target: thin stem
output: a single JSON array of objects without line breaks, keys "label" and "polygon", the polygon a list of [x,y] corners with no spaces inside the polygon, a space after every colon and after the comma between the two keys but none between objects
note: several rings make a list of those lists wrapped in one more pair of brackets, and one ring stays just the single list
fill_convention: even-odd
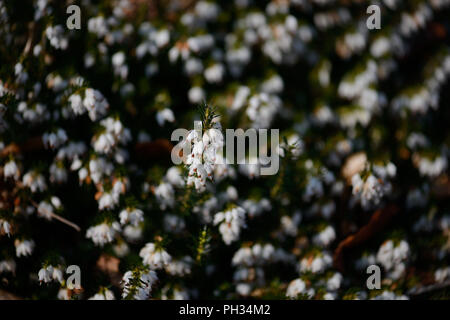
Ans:
[{"label": "thin stem", "polygon": [[443,289],[450,286],[450,280],[448,280],[441,283],[438,283],[423,287],[419,288],[414,288],[408,291],[408,295],[413,295],[415,296],[434,291],[438,290]]},{"label": "thin stem", "polygon": [[[81,229],[79,226],[72,222],[50,211],[44,208],[42,208],[43,210],[53,218],[73,228],[80,233]],[[39,206],[34,200],[31,199],[30,201],[37,210]]]}]

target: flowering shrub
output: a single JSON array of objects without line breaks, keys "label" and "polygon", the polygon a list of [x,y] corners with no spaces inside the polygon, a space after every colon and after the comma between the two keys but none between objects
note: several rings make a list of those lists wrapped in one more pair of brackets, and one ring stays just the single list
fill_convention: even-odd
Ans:
[{"label": "flowering shrub", "polygon": [[[449,0],[378,0],[382,21],[380,30],[368,30],[365,1],[313,0],[260,1],[252,0],[214,1],[210,0],[16,1],[0,0],[0,290],[24,299],[170,299],[217,298],[330,299],[394,299],[450,297],[446,287],[450,284],[449,131],[449,77],[450,73]],[[282,139],[277,149],[265,146],[280,157],[279,171],[274,175],[261,175],[262,159],[236,165],[224,161],[222,132],[228,128],[279,129]],[[66,7],[77,3],[81,9],[81,29],[66,28]],[[369,265],[381,267],[381,287],[372,290],[366,283]],[[74,264],[81,268],[81,287],[71,287],[65,269]],[[178,165],[171,161],[172,147],[178,142],[191,149]],[[191,130],[182,141],[170,141],[175,128]],[[194,121],[202,121],[200,132],[194,128]]]}]

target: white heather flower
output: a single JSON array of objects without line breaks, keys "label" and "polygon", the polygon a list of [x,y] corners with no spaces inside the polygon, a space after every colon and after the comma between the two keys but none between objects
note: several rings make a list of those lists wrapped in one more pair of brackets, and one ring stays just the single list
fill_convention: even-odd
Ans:
[{"label": "white heather flower", "polygon": [[[69,142],[66,146],[59,148],[56,158],[59,160],[63,160],[66,159],[76,161],[74,160],[79,161],[79,157],[86,152],[87,148],[84,142]],[[76,167],[78,168],[73,168],[73,163],[71,169],[72,170],[77,170],[80,166]]]},{"label": "white heather flower", "polygon": [[71,300],[71,290],[67,288],[63,287],[61,287],[58,292],[57,297],[58,300]]},{"label": "white heather flower", "polygon": [[67,135],[64,129],[60,128],[55,132],[47,133],[43,133],[42,139],[44,146],[48,148],[57,148],[66,142],[68,139]]},{"label": "white heather flower", "polygon": [[341,285],[343,280],[343,276],[338,272],[331,277],[327,280],[327,290],[332,291],[338,290],[339,289]]},{"label": "white heather flower", "polygon": [[259,158],[249,158],[249,163],[241,164],[239,164],[239,172],[245,175],[250,179],[253,179],[260,176],[261,170],[260,161],[259,163]]},{"label": "white heather flower", "polygon": [[382,94],[373,89],[367,88],[363,90],[363,91],[358,99],[358,104],[364,108],[364,109],[369,111],[373,113],[377,113],[379,112],[381,107],[385,105],[386,105],[386,97]]},{"label": "white heather flower", "polygon": [[89,171],[85,168],[81,168],[78,173],[80,184],[81,185],[84,180],[88,177],[89,173]]},{"label": "white heather flower", "polygon": [[385,290],[380,294],[370,299],[373,300],[408,300],[408,297],[404,295],[396,295],[394,292]]},{"label": "white heather flower", "polygon": [[450,267],[446,267],[444,268],[440,268],[435,271],[434,276],[436,282],[441,283],[448,279],[450,276]]},{"label": "white heather flower", "polygon": [[120,75],[122,79],[126,79],[128,74],[128,67],[125,63],[125,54],[122,52],[116,52],[112,57],[112,63],[114,70],[115,75]]},{"label": "white heather flower", "polygon": [[14,67],[14,72],[18,83],[25,83],[28,79],[28,73],[24,70],[23,66],[19,61]]},{"label": "white heather flower", "polygon": [[233,266],[242,265],[247,266],[251,266],[255,264],[254,258],[252,253],[252,249],[248,247],[244,247],[246,248],[241,248],[236,252],[235,253],[232,259],[232,264]]},{"label": "white heather flower", "polygon": [[179,41],[170,49],[168,53],[170,62],[175,63],[180,57],[184,60],[188,59],[190,55],[190,53],[189,46],[184,42]]},{"label": "white heather flower", "polygon": [[428,147],[430,143],[427,137],[421,133],[419,132],[412,132],[408,137],[406,143],[409,149],[416,150],[420,148]]},{"label": "white heather flower", "polygon": [[335,240],[336,236],[334,228],[332,226],[328,226],[320,232],[314,236],[312,240],[315,245],[323,247],[326,247]]},{"label": "white heather flower", "polygon": [[390,191],[391,187],[390,183],[386,182],[381,178],[377,178],[372,174],[368,176],[364,182],[359,174],[354,174],[351,180],[353,188],[352,192],[356,199],[361,202],[362,207],[365,209],[370,209],[374,205],[378,205],[385,194],[386,194]]},{"label": "white heather flower", "polygon": [[222,81],[225,71],[225,67],[221,64],[217,63],[207,68],[204,72],[205,79],[210,83],[219,83]]},{"label": "white heather flower", "polygon": [[20,177],[20,172],[18,167],[14,160],[11,160],[5,164],[3,172],[5,181],[8,178],[12,177],[14,180],[18,180]]},{"label": "white heather flower", "polygon": [[83,114],[86,110],[83,104],[83,102],[82,97],[78,94],[75,93],[71,95],[68,99],[73,112],[77,115]]},{"label": "white heather flower", "polygon": [[338,111],[339,115],[339,121],[341,126],[346,129],[350,129],[355,128],[357,124],[361,124],[364,128],[368,125],[371,119],[372,115],[370,111],[363,108],[359,106],[357,106],[350,109],[343,108]]},{"label": "white heather flower", "polygon": [[154,193],[159,204],[161,210],[164,210],[168,208],[172,208],[175,204],[175,195],[174,190],[171,184],[163,182],[154,189]]},{"label": "white heather flower", "polygon": [[211,48],[214,44],[214,38],[211,34],[208,34],[204,35],[200,35],[192,37],[190,37],[187,41],[187,45],[190,50],[197,53],[200,52],[205,51]]},{"label": "white heather flower", "polygon": [[[152,289],[153,284],[158,280],[157,276],[155,271],[149,270],[151,271],[141,271],[137,272],[127,271],[124,275],[122,279],[123,285],[124,286],[122,294],[122,298],[132,298],[136,300],[147,300],[150,296]],[[137,285],[134,283],[138,283]]]},{"label": "white heather flower", "polygon": [[[103,176],[107,176],[111,174],[114,168],[112,164],[103,158],[94,158],[89,161],[89,170],[90,176],[94,183],[98,184]],[[81,177],[86,173],[84,173],[80,176],[80,180],[82,180]]]},{"label": "white heather flower", "polygon": [[336,205],[334,201],[330,200],[330,201],[326,203],[321,206],[321,210],[322,216],[326,219],[330,219],[332,215],[335,211],[336,207]]},{"label": "white heather flower", "polygon": [[307,289],[306,284],[302,279],[298,278],[290,282],[287,289],[286,294],[286,296],[292,299],[293,299],[297,298],[299,294],[306,294],[311,297],[315,295],[315,291],[313,288]]},{"label": "white heather flower", "polygon": [[90,298],[88,299],[91,300],[115,300],[115,298],[114,293],[110,290],[105,288],[103,289]]},{"label": "white heather flower", "polygon": [[328,292],[324,294],[323,297],[324,300],[336,300],[337,296],[337,294],[332,292]]},{"label": "white heather flower", "polygon": [[338,92],[339,96],[344,97],[350,99],[357,97],[362,94],[363,90],[376,81],[377,77],[376,73],[377,71],[377,65],[375,61],[369,60],[366,65],[366,69],[356,75],[351,75],[344,77],[344,80],[340,82],[338,88]]},{"label": "white heather flower", "polygon": [[128,245],[124,240],[113,245],[113,249],[115,254],[120,258],[124,258],[128,253],[129,255],[130,249]]},{"label": "white heather flower", "polygon": [[184,187],[185,183],[185,181],[182,175],[180,168],[173,166],[167,170],[165,177],[165,181],[166,180],[175,187],[180,187],[178,188]]},{"label": "white heather flower", "polygon": [[261,266],[265,264],[279,262],[289,263],[292,262],[292,258],[293,256],[285,252],[283,249],[279,248],[275,249],[273,245],[269,243],[262,245],[258,243],[249,248],[247,247],[241,248],[236,252],[232,259],[232,265],[235,266],[247,267],[254,266]]},{"label": "white heather flower", "polygon": [[241,229],[245,227],[245,210],[240,207],[235,207],[226,211],[217,213],[214,217],[214,225],[219,225],[219,230],[222,235],[223,241],[228,245],[235,241],[239,239]]},{"label": "white heather flower", "polygon": [[189,58],[186,62],[184,66],[184,69],[185,71],[188,76],[193,76],[199,74],[201,74],[203,70],[203,64],[201,60],[196,58]]},{"label": "white heather flower", "polygon": [[47,267],[40,269],[38,273],[39,281],[42,282],[42,281],[46,283],[50,282],[52,280],[53,268],[51,265]]},{"label": "white heather flower", "polygon": [[139,209],[135,208],[127,208],[123,210],[122,210],[119,215],[120,219],[120,223],[123,225],[127,223],[129,223],[132,225],[136,226],[140,223],[144,221],[143,215],[143,211]]},{"label": "white heather flower", "polygon": [[231,109],[234,111],[236,111],[242,108],[246,103],[249,96],[251,92],[249,88],[246,86],[240,86],[236,92]]},{"label": "white heather flower", "polygon": [[88,31],[95,34],[100,38],[105,36],[109,31],[108,29],[107,22],[103,16],[98,16],[96,17],[90,18],[88,21]]},{"label": "white heather flower", "polygon": [[32,193],[45,191],[47,189],[47,185],[45,181],[44,176],[34,171],[30,171],[23,176],[23,180],[22,181],[25,186],[30,188],[30,189]]},{"label": "white heather flower", "polygon": [[106,130],[100,134],[93,139],[93,143],[95,151],[107,154],[111,153],[114,148],[120,143],[124,145],[131,140],[131,134],[129,129],[124,127],[120,120],[110,117],[101,121],[100,123],[103,127]]},{"label": "white heather flower", "polygon": [[282,79],[279,75],[275,75],[264,81],[261,85],[261,91],[270,94],[277,94],[282,92],[284,88],[284,84]]},{"label": "white heather flower", "polygon": [[114,147],[116,143],[116,142],[112,133],[107,132],[101,134],[95,139],[94,146],[94,150],[97,152],[106,154],[111,152]]},{"label": "white heather flower", "polygon": [[236,286],[236,292],[240,295],[244,296],[245,297],[249,295],[250,295],[252,288],[251,284],[247,283],[238,283]]},{"label": "white heather flower", "polygon": [[41,268],[38,273],[38,277],[40,282],[48,283],[54,280],[60,282],[58,283],[62,283],[64,279],[63,278],[63,274],[60,268],[56,267],[51,266],[53,265],[48,265],[48,266]]},{"label": "white heather flower", "polygon": [[89,116],[92,121],[96,121],[98,117],[103,116],[109,108],[109,104],[100,92],[91,88],[85,89],[85,95],[83,100],[83,104],[85,108],[88,112]]},{"label": "white heather flower", "polygon": [[200,103],[205,100],[206,96],[204,91],[201,87],[195,86],[190,89],[189,88],[188,95],[189,100],[192,104],[196,104]]},{"label": "white heather flower", "polygon": [[51,202],[53,206],[57,209],[61,208],[62,206],[61,200],[57,197],[56,196],[52,196],[51,198]]},{"label": "white heather flower", "polygon": [[52,218],[53,208],[51,204],[45,201],[41,201],[37,209],[38,215],[48,220],[51,220]]},{"label": "white heather flower", "polygon": [[167,108],[157,112],[156,117],[157,123],[158,121],[159,126],[163,126],[165,122],[171,122],[171,123],[175,121],[175,118],[173,113],[171,109]]},{"label": "white heather flower", "polygon": [[264,128],[269,128],[272,121],[276,114],[282,107],[282,101],[278,96],[262,92],[258,94],[253,95],[249,100],[248,106],[246,110],[247,117],[252,121],[252,127],[257,129]]},{"label": "white heather flower", "polygon": [[68,173],[63,164],[59,162],[60,163],[52,163],[49,169],[50,173],[50,179],[49,177],[50,182],[55,183],[62,183],[66,182],[68,177]]},{"label": "white heather flower", "polygon": [[125,194],[127,189],[129,186],[129,180],[126,178],[118,178],[120,179],[115,179],[115,181],[113,181],[113,184],[111,192],[116,202],[117,202],[121,194]]},{"label": "white heather flower", "polygon": [[0,235],[4,234],[8,234],[6,235],[10,236],[11,230],[11,226],[9,222],[5,220],[0,218]]},{"label": "white heather flower", "polygon": [[206,1],[198,1],[195,6],[195,12],[198,17],[198,18],[203,19],[206,21],[210,21],[215,20],[218,16],[220,12],[220,7],[215,3],[210,2]]},{"label": "white heather flower", "polygon": [[398,265],[406,260],[409,256],[410,249],[408,244],[405,240],[401,240],[395,247],[393,240],[388,240],[381,245],[376,256],[377,262],[381,264],[387,271],[391,271],[393,269]]},{"label": "white heather flower", "polygon": [[315,197],[319,197],[318,198],[322,196],[324,192],[323,184],[321,180],[319,178],[311,176],[308,180],[303,197],[304,200],[307,201],[311,200],[311,198]]},{"label": "white heather flower", "polygon": [[164,230],[168,232],[179,233],[185,228],[185,223],[183,218],[176,215],[170,214],[166,214],[164,217]]},{"label": "white heather flower", "polygon": [[7,259],[9,260],[4,260],[0,261],[0,274],[3,273],[10,273],[15,274],[16,268],[16,262],[12,259]]},{"label": "white heather flower", "polygon": [[250,48],[246,47],[247,46],[242,46],[238,48],[230,47],[234,45],[227,45],[226,55],[226,59],[228,66],[230,72],[233,77],[239,77],[242,73],[244,68],[249,62],[251,58],[252,54]]},{"label": "white heather flower", "polygon": [[284,233],[289,236],[293,237],[297,236],[298,232],[298,226],[300,223],[302,219],[302,215],[300,211],[295,211],[292,217],[286,216],[286,215],[281,217],[280,222],[283,233]]},{"label": "white heather flower", "polygon": [[296,159],[302,154],[303,150],[303,142],[297,134],[293,134],[289,136],[287,140],[287,144],[284,142],[280,143],[277,147],[277,152],[281,157],[285,157],[285,149],[289,149],[293,158],[294,159]]},{"label": "white heather flower", "polygon": [[376,58],[382,57],[384,55],[390,52],[391,48],[391,45],[389,39],[385,37],[379,37],[371,44],[370,51],[372,55]]},{"label": "white heather flower", "polygon": [[[46,78],[47,86],[56,92],[59,92],[67,88],[68,84],[68,81],[63,79],[60,75],[55,73],[50,73]],[[39,89],[40,91],[40,86]]]},{"label": "white heather flower", "polygon": [[119,199],[114,193],[110,192],[104,192],[101,196],[98,201],[99,206],[99,210],[112,209],[118,204],[119,200]]},{"label": "white heather flower", "polygon": [[163,30],[159,30],[156,32],[152,33],[152,39],[160,49],[161,48],[165,46],[169,43],[170,38],[170,34],[169,30],[165,29],[161,29]]},{"label": "white heather flower", "polygon": [[143,232],[143,228],[140,226],[127,225],[124,229],[123,232],[124,237],[125,237],[128,242],[136,242],[142,239]]},{"label": "white heather flower", "polygon": [[19,241],[21,240],[16,239],[14,243],[14,244],[16,248],[16,256],[18,257],[31,255],[34,249],[35,245],[34,241],[32,240],[25,240]]},{"label": "white heather flower", "polygon": [[212,222],[212,214],[217,211],[219,202],[217,198],[213,196],[205,201],[200,205],[195,205],[193,209],[193,212],[199,214],[202,223],[208,224]]},{"label": "white heather flower", "polygon": [[262,214],[262,212],[271,210],[272,208],[270,201],[264,198],[258,201],[256,201],[251,199],[247,199],[242,202],[241,205],[245,210],[247,213],[249,218],[257,217],[258,216]]},{"label": "white heather flower", "polygon": [[448,165],[446,157],[442,156],[439,156],[432,160],[428,158],[424,157],[419,157],[418,166],[419,171],[421,175],[422,176],[435,177],[439,175],[446,170]]},{"label": "white heather flower", "polygon": [[84,55],[84,64],[85,68],[91,68],[95,63],[95,57],[89,52]]},{"label": "white heather flower", "polygon": [[327,252],[323,252],[320,254],[318,254],[311,256],[304,257],[300,262],[299,269],[300,273],[310,272],[315,273],[320,273],[324,272],[327,268],[331,266],[332,262],[332,258],[330,254]]},{"label": "white heather flower", "polygon": [[147,243],[144,248],[141,249],[139,255],[143,260],[144,265],[148,265],[153,269],[161,269],[165,267],[169,264],[171,260],[171,256],[162,248],[158,248],[154,243]]},{"label": "white heather flower", "polygon": [[104,223],[91,227],[87,230],[86,234],[86,238],[90,238],[97,245],[102,247],[106,244],[111,243],[120,229],[119,223],[115,222],[111,224],[104,222]]},{"label": "white heather flower", "polygon": [[385,166],[377,165],[373,165],[373,170],[376,176],[384,180],[385,180],[388,178],[394,178],[396,175],[397,169],[395,165],[391,162],[390,162]]},{"label": "white heather flower", "polygon": [[[220,199],[221,198],[223,198],[224,201],[237,201],[238,199],[238,194],[237,189],[233,186],[228,186],[225,192],[219,194]],[[270,202],[266,199],[262,199],[260,202],[262,207],[265,208],[271,208]]]},{"label": "white heather flower", "polygon": [[330,108],[328,105],[320,105],[319,107],[315,108],[311,117],[311,119],[312,123],[319,127],[322,127],[329,123],[334,123],[336,119],[336,115],[335,114]]},{"label": "white heather flower", "polygon": [[48,26],[45,31],[45,33],[50,43],[54,48],[59,49],[65,50],[68,46],[68,40],[64,35],[64,29],[61,25],[57,25],[55,26]]},{"label": "white heather flower", "polygon": [[283,259],[283,255],[284,251],[280,248],[276,251],[273,245],[269,243],[264,245],[256,244],[252,247],[252,251],[253,253],[257,258],[257,260],[264,261],[264,262],[269,261],[273,261],[277,259]]},{"label": "white heather flower", "polygon": [[375,255],[373,254],[364,253],[355,263],[355,268],[359,271],[367,270],[365,269],[370,265],[376,264],[377,263]]},{"label": "white heather flower", "polygon": [[189,294],[186,289],[173,288],[170,296],[167,295],[169,287],[167,286],[161,290],[161,299],[164,300],[189,300]]},{"label": "white heather flower", "polygon": [[166,272],[173,276],[179,276],[181,277],[187,275],[191,273],[191,269],[194,262],[192,258],[189,256],[185,256],[179,260],[171,260],[165,268]]}]

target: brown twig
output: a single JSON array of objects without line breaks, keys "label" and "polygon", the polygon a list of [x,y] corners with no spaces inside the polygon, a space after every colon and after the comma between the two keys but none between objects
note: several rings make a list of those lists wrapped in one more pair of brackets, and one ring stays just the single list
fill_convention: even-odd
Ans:
[{"label": "brown twig", "polygon": [[170,156],[173,146],[167,139],[156,139],[155,141],[138,143],[136,144],[135,149],[136,153],[141,157],[150,159],[171,157]]},{"label": "brown twig", "polygon": [[23,56],[24,56],[28,55],[32,47],[34,37],[35,29],[35,23],[33,20],[28,26],[29,31],[29,35],[23,51]]},{"label": "brown twig", "polygon": [[425,293],[427,293],[438,290],[443,289],[450,286],[450,280],[448,280],[441,283],[437,283],[430,285],[417,288],[413,288],[408,291],[408,295],[416,296],[421,295]]},{"label": "brown twig", "polygon": [[0,153],[0,157],[5,157],[8,155],[12,153],[18,154],[19,153],[23,153],[35,151],[42,149],[44,147],[41,135],[36,137],[33,137],[29,139],[25,142],[19,145],[15,143],[12,143],[5,147]]},{"label": "brown twig", "polygon": [[439,199],[443,199],[448,198],[450,197],[450,179],[447,175],[443,175],[434,180],[431,190],[433,195]]},{"label": "brown twig", "polygon": [[334,257],[333,258],[335,267],[342,272],[344,271],[344,251],[357,246],[365,242],[374,236],[374,235],[385,227],[399,211],[398,207],[394,205],[390,205],[382,209],[377,210],[372,216],[368,224],[364,226],[360,229],[354,234],[347,237],[340,242],[334,253]]},{"label": "brown twig", "polygon": [[0,300],[24,300],[21,297],[17,296],[16,295],[4,290],[0,289]]},{"label": "brown twig", "polygon": [[[44,208],[41,208],[46,211],[46,213],[50,215],[53,218],[73,228],[80,233],[81,229],[79,226],[72,222],[50,211]],[[31,199],[30,201],[35,208],[38,209],[39,205],[33,200]]]}]

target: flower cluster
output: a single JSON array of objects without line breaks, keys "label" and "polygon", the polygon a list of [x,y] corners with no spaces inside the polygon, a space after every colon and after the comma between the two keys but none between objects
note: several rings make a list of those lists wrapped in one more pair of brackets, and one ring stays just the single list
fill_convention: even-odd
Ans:
[{"label": "flower cluster", "polygon": [[[367,29],[367,4],[363,1],[307,0],[238,0],[146,1],[120,0],[81,1],[81,29],[66,29],[67,8],[73,1],[34,0],[26,11],[21,1],[0,1],[0,274],[2,289],[25,299],[223,299],[246,298],[279,299],[377,299],[448,298],[447,284],[450,278],[449,133],[450,30],[448,23],[450,0],[376,0],[381,10],[381,29]],[[281,137],[246,141],[245,163],[230,162],[226,129],[278,130]],[[64,265],[80,265],[82,288],[72,289],[65,281]],[[381,267],[380,290],[366,287],[367,266]],[[270,176],[262,173],[271,158],[279,160],[279,170]]]},{"label": "flower cluster", "polygon": [[212,180],[214,175],[215,167],[216,163],[219,162],[220,156],[218,154],[222,149],[224,145],[224,139],[220,130],[221,126],[215,117],[212,123],[206,128],[204,134],[201,129],[203,128],[191,130],[185,139],[182,143],[183,150],[190,150],[190,152],[183,156],[185,165],[188,167],[189,172],[188,177],[186,182],[188,186],[194,186],[196,190],[201,192],[205,190],[207,179]]}]

